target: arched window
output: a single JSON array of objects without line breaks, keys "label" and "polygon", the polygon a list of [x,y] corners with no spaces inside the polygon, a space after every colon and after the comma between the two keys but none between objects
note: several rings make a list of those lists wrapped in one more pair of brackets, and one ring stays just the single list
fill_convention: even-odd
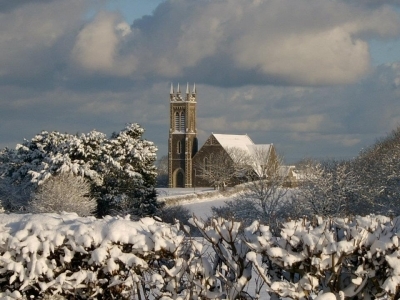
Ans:
[{"label": "arched window", "polygon": [[181,141],[178,141],[177,144],[177,153],[180,154],[182,153],[182,145]]},{"label": "arched window", "polygon": [[181,112],[180,117],[180,131],[185,132],[185,112],[183,112],[185,111]]},{"label": "arched window", "polygon": [[175,131],[179,131],[180,130],[179,126],[180,128],[180,116],[179,112],[175,112],[174,116],[176,117],[174,117],[175,121],[174,119],[175,123]]}]

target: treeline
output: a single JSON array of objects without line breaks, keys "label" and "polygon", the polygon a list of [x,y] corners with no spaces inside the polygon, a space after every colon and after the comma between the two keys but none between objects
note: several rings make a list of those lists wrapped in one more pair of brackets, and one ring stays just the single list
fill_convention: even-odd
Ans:
[{"label": "treeline", "polygon": [[[232,218],[237,221],[241,221],[245,225],[249,225],[255,218],[279,231],[280,223],[287,220],[318,215],[326,217],[346,217],[358,215],[379,214],[395,216],[400,215],[400,126],[386,137],[367,148],[362,150],[358,156],[352,160],[340,161],[335,160],[317,161],[309,159],[303,161],[296,166],[297,178],[297,187],[288,189],[285,185],[285,174],[279,173],[281,160],[276,160],[279,165],[267,170],[249,183],[249,189],[241,194],[232,201],[227,202],[221,207],[213,207],[214,217]],[[255,158],[252,162],[258,162]]]},{"label": "treeline", "polygon": [[296,199],[300,207],[306,208],[297,210],[299,214],[305,214],[308,209],[311,213],[326,216],[345,216],[361,214],[380,214],[396,216],[400,214],[400,127],[384,138],[379,140],[373,145],[362,150],[356,158],[346,161],[341,161],[309,162],[303,165],[302,170],[304,177],[300,184],[299,192]]}]

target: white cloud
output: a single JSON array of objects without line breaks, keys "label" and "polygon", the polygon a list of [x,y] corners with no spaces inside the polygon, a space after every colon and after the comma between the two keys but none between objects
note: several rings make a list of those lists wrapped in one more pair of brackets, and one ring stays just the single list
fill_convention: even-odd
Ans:
[{"label": "white cloud", "polygon": [[400,24],[397,12],[387,5],[375,6],[354,5],[351,1],[309,0],[261,0],[255,1],[241,0],[197,1],[177,0],[163,1],[155,11],[154,15],[135,21],[131,28],[118,14],[101,11],[92,19],[84,18],[88,5],[76,0],[66,1],[42,1],[32,4],[27,2],[6,14],[0,15],[0,26],[7,33],[0,36],[0,73],[3,77],[15,73],[37,77],[37,72],[49,73],[49,68],[61,66],[68,68],[70,57],[77,67],[69,76],[80,76],[83,69],[90,75],[102,75],[142,79],[148,77],[162,79],[192,78],[197,81],[215,85],[275,84],[292,85],[329,85],[355,82],[370,70],[370,59],[367,37],[386,38],[398,35]]},{"label": "white cloud", "polygon": [[[140,61],[140,71],[166,77],[191,77],[191,72],[204,73],[202,80],[211,81],[225,73],[227,81],[239,75],[231,74],[245,72],[247,77],[252,75],[254,82],[272,83],[276,82],[300,85],[319,85],[349,83],[354,82],[367,73],[370,67],[369,47],[365,38],[372,36],[379,38],[394,36],[399,33],[400,22],[397,13],[386,6],[370,9],[363,6],[355,6],[342,1],[316,0],[311,1],[303,0],[262,0],[250,2],[246,0],[195,1],[175,0],[164,3],[155,11],[155,15],[133,24],[141,33],[134,38],[129,51]],[[211,66],[206,62],[211,60],[214,72],[202,70]],[[252,79],[242,78],[243,83],[249,83]]]},{"label": "white cloud", "polygon": [[121,76],[131,73],[135,68],[135,61],[129,57],[120,57],[119,49],[124,37],[132,33],[128,24],[119,21],[117,15],[112,13],[99,13],[93,21],[85,26],[79,33],[72,51],[72,57],[80,66],[89,71],[93,72],[97,71],[103,73]]},{"label": "white cloud", "polygon": [[80,26],[82,14],[88,3],[77,0],[71,0],[69,1],[29,1],[20,6],[16,6],[11,10],[5,13],[0,13],[0,26],[2,33],[0,36],[0,77],[7,78],[8,82],[11,78],[19,79],[24,78],[36,79],[53,70],[57,64],[61,64],[65,62],[64,55],[65,48],[68,48],[66,41],[71,33]]},{"label": "white cloud", "polygon": [[198,110],[198,130],[201,143],[212,132],[240,134],[247,133],[257,143],[272,143],[292,160],[308,155],[317,157],[326,156],[348,157],[399,125],[400,69],[399,64],[371,67],[367,42],[369,38],[384,39],[398,35],[399,22],[396,10],[386,5],[362,5],[355,1],[337,0],[239,0],[197,1],[179,0],[163,1],[154,14],[137,21],[131,26],[125,23],[118,14],[102,12],[89,19],[86,1],[24,1],[24,5],[10,7],[0,15],[0,90],[1,94],[0,127],[0,147],[10,146],[45,129],[72,132],[86,132],[95,128],[108,134],[121,128],[125,122],[138,122],[146,128],[146,137],[159,145],[161,155],[166,153],[168,126],[168,102],[169,82],[195,82],[199,93]]}]

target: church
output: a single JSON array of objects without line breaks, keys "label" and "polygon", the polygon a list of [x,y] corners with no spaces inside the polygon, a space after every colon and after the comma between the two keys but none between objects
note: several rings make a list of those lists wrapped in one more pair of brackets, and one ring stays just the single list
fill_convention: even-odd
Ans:
[{"label": "church", "polygon": [[[272,161],[276,160],[276,153],[273,144],[255,144],[248,135],[218,134],[212,133],[201,148],[198,150],[196,115],[197,95],[196,86],[194,85],[190,92],[189,84],[187,84],[185,94],[181,93],[179,84],[178,83],[176,91],[171,83],[170,94],[170,121],[168,147],[168,187],[173,188],[181,187],[185,188],[210,186],[210,183],[204,178],[196,167],[207,163],[213,155],[219,151],[226,151],[227,155],[231,155],[229,149],[236,148],[249,154],[255,153],[253,152],[260,148],[268,157],[267,161]],[[255,166],[255,172],[257,167]]]}]

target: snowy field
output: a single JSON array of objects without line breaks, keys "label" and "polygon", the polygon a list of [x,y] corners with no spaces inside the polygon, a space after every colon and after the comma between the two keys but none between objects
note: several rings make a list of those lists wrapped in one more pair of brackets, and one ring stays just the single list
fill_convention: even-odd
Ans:
[{"label": "snowy field", "polygon": [[211,188],[158,188],[156,189],[159,196],[163,197],[177,195],[182,195],[196,193],[207,191],[212,191],[215,189]]},{"label": "snowy field", "polygon": [[[227,197],[223,197],[220,195],[217,197],[208,198],[191,200],[190,202],[184,202],[180,203],[187,208],[197,217],[203,220],[209,219],[207,218],[211,216],[211,209],[213,206],[218,207],[223,206],[226,201],[230,201],[234,200],[237,194]],[[156,188],[160,196],[164,196],[181,195],[196,193],[204,191],[212,191],[215,189],[209,188],[196,188],[195,190],[192,188]],[[293,194],[294,190],[288,190],[288,191],[285,197],[290,198]]]},{"label": "snowy field", "polygon": [[203,220],[207,220],[207,218],[211,216],[211,209],[214,205],[216,207],[223,206],[225,201],[228,201],[233,200],[233,196],[229,198],[221,198],[207,199],[197,200],[196,202],[192,203],[188,203],[182,204],[183,206],[187,208],[197,217]]},{"label": "snowy field", "polygon": [[[218,207],[223,206],[225,201],[233,200],[235,196],[234,195],[229,197],[220,197],[222,196],[211,198],[201,199],[197,199],[192,201],[188,203],[189,202],[182,203],[182,205],[189,209],[195,216],[201,219],[205,220],[211,216],[211,208],[214,206]],[[189,188],[156,188],[160,196],[164,196],[181,195],[196,193],[204,191],[212,191],[215,189],[209,188],[195,188],[197,189]]]}]

